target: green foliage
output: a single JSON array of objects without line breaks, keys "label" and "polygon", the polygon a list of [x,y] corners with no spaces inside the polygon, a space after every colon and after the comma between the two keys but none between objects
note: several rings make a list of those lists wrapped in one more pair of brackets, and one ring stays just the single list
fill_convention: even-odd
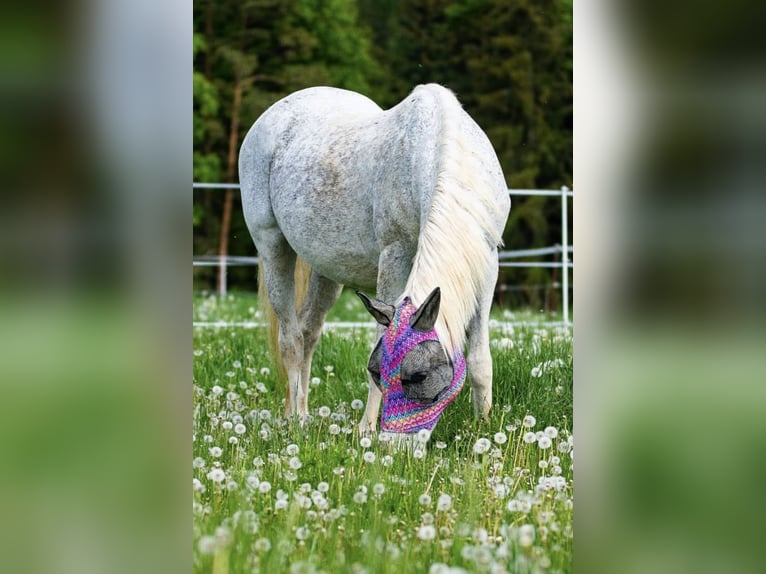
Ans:
[{"label": "green foliage", "polygon": [[[276,100],[296,90],[315,85],[330,85],[363,92],[386,108],[397,103],[418,83],[441,82],[455,91],[468,112],[487,133],[499,157],[509,187],[554,189],[572,185],[572,0],[216,0],[196,0],[194,8],[194,181],[222,181],[228,172],[229,132],[235,115],[238,120],[236,147],[259,115]],[[507,249],[549,245],[560,241],[560,202],[554,199],[516,197],[504,238]],[[208,253],[217,250],[222,198],[219,192],[195,192],[195,204],[205,213],[195,231],[195,253]],[[230,237],[230,253],[250,254],[254,251],[238,205],[234,207]],[[503,270],[503,283],[548,283],[550,270]],[[253,269],[232,268],[229,282],[253,288]],[[201,286],[210,285],[211,269],[194,270]],[[522,302],[542,306],[539,291],[529,291]],[[240,107],[234,110],[234,93],[237,83],[242,87]]]}]

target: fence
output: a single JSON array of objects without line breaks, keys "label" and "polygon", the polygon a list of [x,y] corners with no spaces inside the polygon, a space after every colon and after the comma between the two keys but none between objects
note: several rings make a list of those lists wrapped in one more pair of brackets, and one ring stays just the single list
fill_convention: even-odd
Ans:
[{"label": "fence", "polygon": [[[570,324],[569,317],[569,269],[573,268],[573,264],[570,260],[570,255],[573,251],[573,246],[569,244],[568,231],[568,198],[573,197],[573,192],[565,186],[558,190],[509,190],[509,196],[540,196],[559,197],[561,201],[561,244],[545,247],[521,250],[505,251],[499,252],[499,267],[533,267],[560,268],[562,272],[561,288],[562,292],[562,314],[564,324]],[[258,265],[258,257],[219,255],[199,256],[193,258],[193,266],[215,266],[219,267],[222,279],[219,285],[219,294],[225,295],[227,290],[226,272],[228,266]],[[193,183],[193,189],[240,189],[240,184],[214,183]],[[561,253],[561,261],[509,261],[513,259],[535,256],[555,255]]]}]

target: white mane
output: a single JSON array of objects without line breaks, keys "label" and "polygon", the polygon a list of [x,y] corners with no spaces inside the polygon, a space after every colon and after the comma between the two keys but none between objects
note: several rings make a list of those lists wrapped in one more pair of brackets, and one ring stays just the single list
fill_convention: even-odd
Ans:
[{"label": "white mane", "polygon": [[[498,188],[502,184],[502,194],[508,194],[498,165],[486,165],[481,158],[488,156],[475,147],[491,146],[450,91],[442,87],[428,85],[415,89],[429,89],[439,94],[442,129],[438,174],[430,208],[419,237],[418,248],[404,293],[409,296],[415,305],[420,305],[435,287],[441,287],[441,302],[439,316],[435,327],[445,348],[451,355],[455,350],[464,348],[467,324],[475,314],[482,296],[494,287],[497,263],[494,249],[502,243],[502,233],[507,214],[505,195],[502,201],[498,200]],[[489,157],[495,158],[494,151]]]}]

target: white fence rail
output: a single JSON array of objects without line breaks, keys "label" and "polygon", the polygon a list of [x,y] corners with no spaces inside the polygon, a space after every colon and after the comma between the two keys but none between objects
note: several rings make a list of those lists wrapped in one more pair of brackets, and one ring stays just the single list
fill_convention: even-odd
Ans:
[{"label": "white fence rail", "polygon": [[[521,250],[503,251],[499,253],[499,267],[531,268],[560,268],[562,272],[561,288],[562,292],[562,309],[563,323],[569,325],[569,269],[573,268],[573,263],[570,259],[570,254],[573,254],[573,246],[569,244],[568,231],[568,198],[573,197],[573,192],[565,186],[558,190],[535,190],[527,189],[509,190],[509,196],[538,196],[559,197],[561,201],[561,244],[551,246]],[[246,256],[216,255],[205,255],[193,257],[193,267],[217,266],[220,270],[222,279],[219,286],[219,293],[225,296],[227,289],[226,275],[228,266],[253,266],[258,265],[258,257]],[[212,189],[216,190],[233,189],[240,189],[240,184],[222,183],[192,183],[193,189]],[[561,261],[508,261],[514,259],[535,256],[556,255],[561,254]]]}]

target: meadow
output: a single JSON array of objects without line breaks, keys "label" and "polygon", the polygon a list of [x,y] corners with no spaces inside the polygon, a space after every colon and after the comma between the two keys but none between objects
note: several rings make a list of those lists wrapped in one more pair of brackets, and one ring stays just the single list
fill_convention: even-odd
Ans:
[{"label": "meadow", "polygon": [[[470,377],[457,400],[446,410],[430,437],[422,436],[408,448],[396,448],[385,435],[361,436],[356,428],[367,396],[366,360],[376,335],[375,328],[358,327],[325,330],[314,358],[309,401],[311,416],[303,427],[283,418],[284,394],[267,353],[263,328],[203,327],[194,328],[193,375],[193,571],[217,574],[247,572],[333,573],[572,572],[573,516],[572,330],[539,313],[495,309],[491,328],[494,371],[494,406],[487,422],[472,418]],[[259,321],[254,295],[197,295],[194,301],[194,321]],[[352,292],[344,292],[327,320],[374,323]]]}]

